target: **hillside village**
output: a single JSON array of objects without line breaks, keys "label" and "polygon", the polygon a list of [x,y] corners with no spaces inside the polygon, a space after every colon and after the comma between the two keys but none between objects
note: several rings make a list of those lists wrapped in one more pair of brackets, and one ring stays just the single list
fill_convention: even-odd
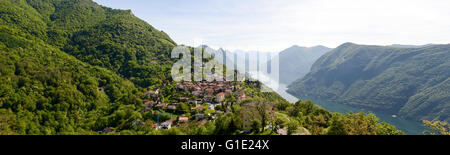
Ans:
[{"label": "hillside village", "polygon": [[[247,81],[242,83],[238,82],[222,81],[215,81],[211,82],[205,81],[198,82],[184,81],[169,85],[165,85],[160,87],[145,91],[143,103],[144,107],[141,111],[141,114],[150,113],[156,116],[156,121],[149,123],[136,120],[132,124],[139,126],[151,126],[151,128],[158,130],[166,130],[175,127],[179,127],[185,124],[193,123],[197,126],[202,126],[209,122],[214,122],[220,116],[230,113],[235,113],[231,110],[233,105],[237,104],[242,110],[237,114],[242,120],[240,127],[242,133],[252,133],[255,121],[264,121],[268,124],[261,124],[258,130],[273,130],[274,133],[280,135],[287,135],[287,127],[274,124],[268,120],[277,120],[276,111],[276,104],[272,102],[252,100],[252,93],[246,94],[249,86],[260,87],[260,82]],[[168,102],[164,102],[163,99],[166,94],[163,89],[169,87],[174,87],[177,94],[186,94]],[[103,130],[104,133],[115,132],[114,128],[108,127]],[[305,129],[300,127],[301,132],[295,134],[311,134]],[[170,118],[162,119],[163,115],[170,115]]]},{"label": "hillside village", "polygon": [[[141,112],[143,113],[151,111],[155,113],[162,112],[166,112],[172,114],[178,114],[176,118],[172,117],[171,119],[160,122],[155,122],[152,127],[156,129],[169,129],[173,126],[185,123],[193,120],[204,123],[206,121],[213,120],[216,115],[226,113],[230,106],[246,99],[247,97],[243,89],[241,89],[241,84],[239,83],[227,81],[217,81],[211,82],[203,81],[199,82],[184,81],[175,84],[176,92],[185,92],[187,95],[177,98],[176,102],[163,102],[161,98],[165,93],[158,88],[154,90],[149,90],[144,93],[146,99],[142,101],[145,106]],[[187,110],[186,107],[190,107]]]}]

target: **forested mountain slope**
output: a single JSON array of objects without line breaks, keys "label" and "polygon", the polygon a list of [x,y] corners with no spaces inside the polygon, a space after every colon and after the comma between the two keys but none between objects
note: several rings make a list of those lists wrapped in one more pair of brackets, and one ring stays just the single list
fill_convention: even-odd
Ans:
[{"label": "forested mountain slope", "polygon": [[[128,106],[142,102],[136,95],[136,89],[133,83],[106,69],[90,65],[82,62],[60,50],[59,46],[49,45],[54,43],[49,35],[47,20],[25,1],[1,1],[0,6],[1,22],[0,33],[0,67],[1,71],[0,90],[0,110],[2,127],[1,133],[30,134],[71,134],[75,133],[84,134],[89,134],[102,129],[108,124],[110,125],[118,122],[122,119],[129,119],[133,117],[137,117],[134,106]],[[131,124],[124,124],[124,128]],[[116,116],[117,112],[122,114]]]},{"label": "forested mountain slope", "polygon": [[300,97],[312,96],[360,107],[371,109],[378,110],[416,120],[450,120],[450,45],[433,45],[420,48],[403,48],[376,46],[367,46],[350,43],[346,43],[321,57],[313,66],[311,72],[304,77],[299,79],[289,86],[288,92]]}]

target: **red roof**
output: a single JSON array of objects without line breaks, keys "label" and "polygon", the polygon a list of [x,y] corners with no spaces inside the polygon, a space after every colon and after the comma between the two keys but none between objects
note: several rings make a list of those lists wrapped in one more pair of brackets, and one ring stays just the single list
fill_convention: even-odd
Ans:
[{"label": "red roof", "polygon": [[179,117],[179,121],[188,121],[189,118],[187,117]]},{"label": "red roof", "polygon": [[226,94],[222,92],[221,92],[216,95],[218,96],[224,96]]},{"label": "red roof", "polygon": [[144,104],[147,105],[153,105],[155,103],[152,101],[144,101]]}]

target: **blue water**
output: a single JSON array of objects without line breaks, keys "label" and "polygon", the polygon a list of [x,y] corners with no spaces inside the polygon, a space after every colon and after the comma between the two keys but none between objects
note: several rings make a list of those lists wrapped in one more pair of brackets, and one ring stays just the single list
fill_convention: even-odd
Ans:
[{"label": "blue water", "polygon": [[[392,114],[387,114],[380,112],[373,111],[369,111],[370,112],[376,115],[380,120],[388,123],[393,125],[397,127],[397,129],[402,131],[409,135],[421,135],[426,129],[421,122],[419,122],[408,120],[398,117],[393,118]],[[311,100],[316,104],[332,112],[346,113],[353,112],[362,112],[360,111],[369,112],[365,110],[358,108],[352,107],[344,104],[336,103],[318,99],[312,98],[305,98]],[[281,96],[287,100],[292,103],[294,103],[299,100],[295,97],[286,92],[287,88],[285,85],[279,85],[279,89],[275,90]]]},{"label": "blue water", "polygon": [[396,126],[398,130],[404,131],[406,134],[411,135],[419,135],[424,133],[422,132],[426,130],[422,123],[405,119],[398,117],[393,117],[392,115],[383,113],[381,112],[373,111],[369,111],[357,108],[342,104],[330,102],[318,99],[310,98],[308,99],[311,99],[316,104],[323,107],[324,108],[333,112],[345,113],[354,112],[359,112],[363,111],[367,113],[368,112],[370,112],[376,115],[380,120]]}]

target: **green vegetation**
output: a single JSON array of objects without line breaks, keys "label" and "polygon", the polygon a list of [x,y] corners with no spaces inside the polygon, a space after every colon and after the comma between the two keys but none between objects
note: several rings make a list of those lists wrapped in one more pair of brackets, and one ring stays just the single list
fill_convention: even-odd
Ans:
[{"label": "green vegetation", "polygon": [[[1,81],[0,98],[0,109],[2,134],[97,134],[106,127],[114,126],[118,130],[136,130],[131,121],[144,117],[138,111],[142,103],[140,99],[142,95],[135,85],[147,85],[162,83],[161,79],[167,79],[169,64],[157,66],[148,65],[152,56],[158,54],[157,60],[168,60],[169,51],[175,44],[162,32],[158,31],[135,17],[128,11],[114,10],[100,6],[89,0],[66,1],[62,0],[9,0],[0,2],[0,58]],[[126,74],[133,71],[142,75],[136,75]],[[90,49],[77,49],[81,47]]]},{"label": "green vegetation", "polygon": [[[136,89],[132,83],[105,69],[88,65],[51,46],[45,44],[39,41],[33,41],[8,33],[2,33],[5,36],[23,41],[25,44],[16,47],[6,44],[7,48],[1,48],[0,63],[1,76],[0,85],[0,113],[7,123],[10,129],[19,134],[72,134],[77,133],[88,134],[96,130],[103,129],[105,124],[114,122],[114,120],[106,117],[100,118],[101,116],[114,115],[113,109],[132,108],[128,105],[141,102],[136,93]],[[126,121],[117,116],[116,122]]]},{"label": "green vegetation", "polygon": [[342,103],[371,110],[380,111],[390,114],[414,120],[441,120],[446,121],[450,120],[450,88],[450,45],[433,45],[415,48],[404,48],[377,46],[368,46],[346,43],[321,57],[313,66],[310,73],[294,82],[289,87],[288,92],[298,97],[311,97],[324,99],[338,103]]},{"label": "green vegetation", "polygon": [[[384,122],[379,122],[379,120],[374,114],[354,113],[343,114],[339,113],[332,113],[316,105],[312,101],[309,100],[305,101],[299,101],[292,105],[287,107],[286,110],[279,112],[286,114],[288,120],[290,120],[287,124],[288,134],[296,134],[292,131],[305,130],[298,127],[304,127],[310,134],[317,135],[317,134],[328,135],[401,135],[405,133],[397,130],[395,127]],[[280,122],[286,122],[286,120],[279,120],[280,124],[284,124]]]},{"label": "green vegetation", "polygon": [[[190,92],[176,90],[176,83],[171,78],[169,73],[174,60],[169,59],[171,49],[176,45],[165,33],[154,28],[136,17],[129,11],[106,8],[88,0],[3,0],[0,5],[0,134],[43,135],[87,134],[156,135],[205,135],[216,134],[220,135],[239,134],[278,134],[278,128],[288,128],[290,134],[401,134],[392,126],[378,121],[373,115],[356,114],[352,115],[333,114],[315,105],[310,101],[299,101],[294,106],[275,93],[260,92],[261,83],[247,81],[240,83],[247,99],[239,102],[233,97],[226,97],[227,103],[223,103],[214,110],[205,108],[195,109],[198,105],[183,102],[176,105],[176,110],[148,109],[143,101],[156,98],[145,93],[155,90],[159,91],[158,100],[164,103],[178,103],[180,97],[193,96]],[[256,104],[251,121],[252,131],[244,132],[242,116],[242,106],[252,102]],[[155,123],[180,118],[182,115],[190,118],[189,122],[179,123],[176,127],[158,130],[154,128]],[[222,111],[216,118],[205,121],[199,121],[192,119],[195,114],[212,113]],[[364,123],[364,127],[353,129],[356,123]]]},{"label": "green vegetation", "polygon": [[433,122],[425,120],[423,121],[425,125],[425,126],[430,128],[433,130],[431,131],[426,131],[423,133],[434,135],[450,135],[450,124],[449,126],[448,122],[436,121]]}]

